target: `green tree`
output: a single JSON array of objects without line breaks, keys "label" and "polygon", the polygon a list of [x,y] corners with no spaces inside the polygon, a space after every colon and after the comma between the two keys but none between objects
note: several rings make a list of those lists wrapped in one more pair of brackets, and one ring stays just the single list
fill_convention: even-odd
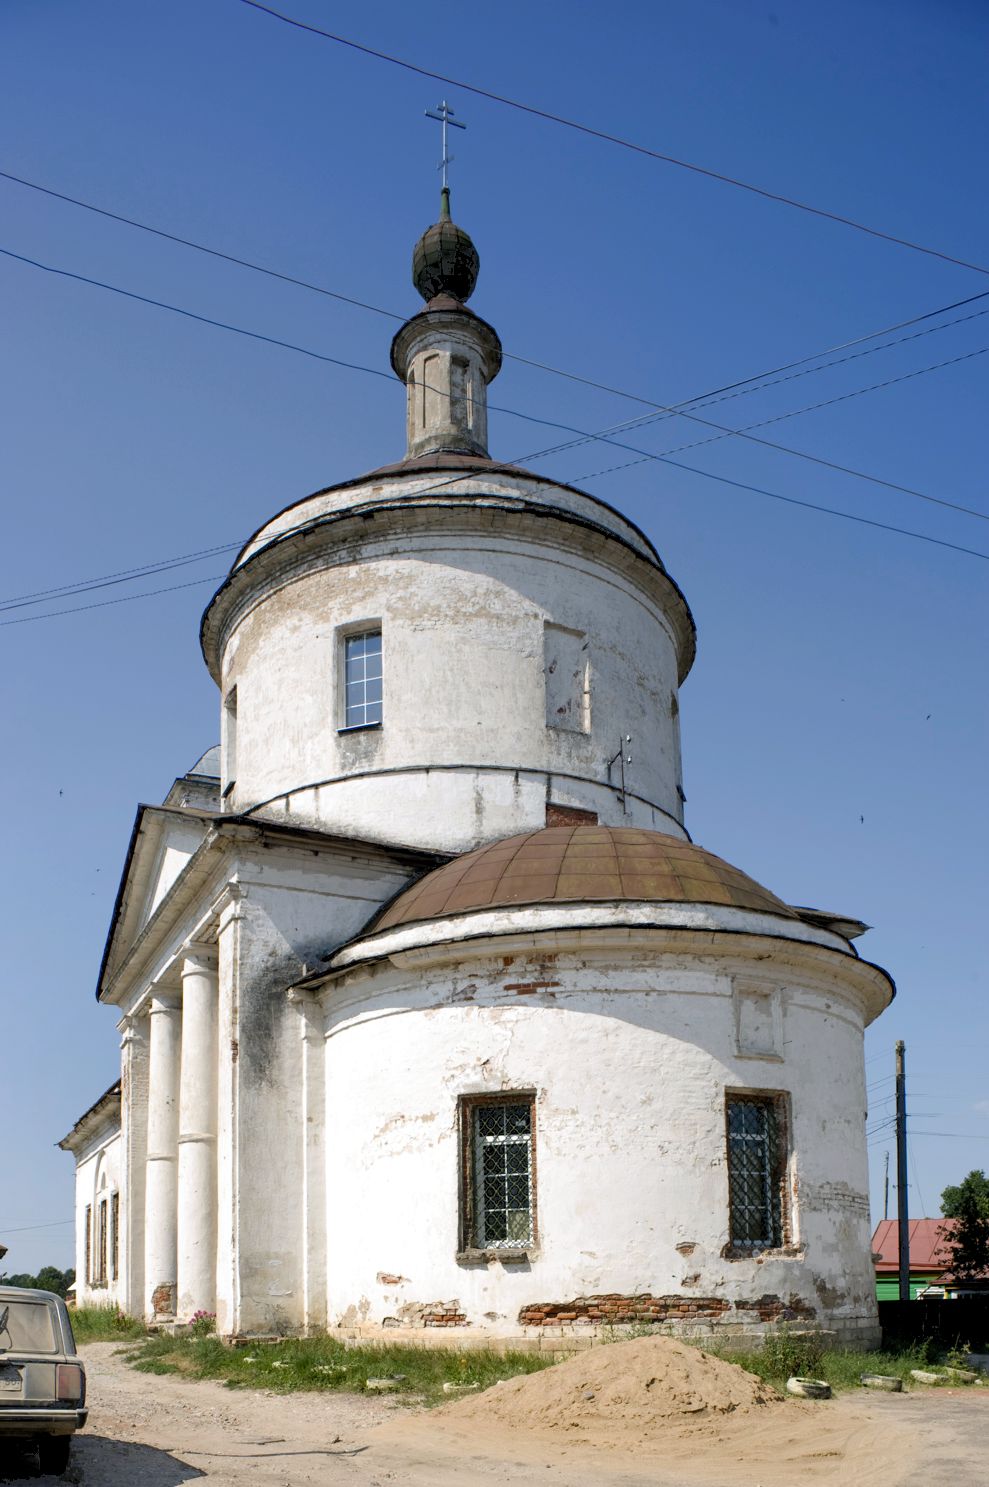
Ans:
[{"label": "green tree", "polygon": [[20,1273],[9,1275],[0,1274],[0,1283],[20,1288],[45,1290],[53,1292],[64,1298],[75,1277],[75,1272],[71,1269],[63,1271],[53,1266],[45,1266],[35,1275]]},{"label": "green tree", "polygon": [[35,1283],[38,1288],[54,1292],[64,1298],[69,1285],[74,1281],[75,1273],[72,1269],[63,1271],[53,1266],[45,1266],[40,1269],[36,1277]]},{"label": "green tree", "polygon": [[957,1280],[973,1280],[989,1276],[989,1181],[981,1170],[972,1170],[959,1185],[946,1188],[942,1195],[942,1213],[955,1221],[951,1229],[942,1226],[941,1233],[950,1257],[949,1269]]},{"label": "green tree", "polygon": [[946,1218],[960,1218],[962,1206],[969,1197],[974,1198],[976,1204],[982,1213],[989,1219],[989,1179],[982,1170],[972,1170],[959,1185],[949,1186],[944,1189],[941,1196],[941,1205],[942,1213]]}]

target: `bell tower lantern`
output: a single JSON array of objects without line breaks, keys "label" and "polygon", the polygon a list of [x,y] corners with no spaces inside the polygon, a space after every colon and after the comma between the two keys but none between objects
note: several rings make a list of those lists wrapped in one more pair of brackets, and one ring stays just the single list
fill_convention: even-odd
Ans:
[{"label": "bell tower lantern", "polygon": [[419,238],[413,253],[413,281],[427,307],[403,325],[392,342],[391,363],[396,375],[406,384],[408,396],[407,456],[411,458],[446,451],[487,457],[487,386],[501,369],[502,347],[496,331],[465,305],[476,285],[480,258],[469,235],[450,219],[450,187],[442,187],[440,219]]}]

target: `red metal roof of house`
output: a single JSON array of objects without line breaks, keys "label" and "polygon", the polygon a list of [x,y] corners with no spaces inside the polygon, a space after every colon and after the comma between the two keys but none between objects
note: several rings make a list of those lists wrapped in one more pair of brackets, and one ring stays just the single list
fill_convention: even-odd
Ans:
[{"label": "red metal roof of house", "polygon": [[[941,1230],[953,1230],[956,1220],[939,1218],[913,1220],[908,1223],[910,1271],[940,1273],[949,1265],[951,1256],[945,1245]],[[877,1274],[898,1273],[898,1259],[899,1226],[897,1220],[883,1220],[877,1226],[872,1238],[872,1250],[883,1257],[874,1263]]]}]

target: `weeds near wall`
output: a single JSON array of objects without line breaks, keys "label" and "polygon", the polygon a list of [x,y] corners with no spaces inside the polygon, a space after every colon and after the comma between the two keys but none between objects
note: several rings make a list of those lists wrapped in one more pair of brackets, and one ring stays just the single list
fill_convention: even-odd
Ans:
[{"label": "weeds near wall", "polygon": [[76,1343],[99,1341],[129,1340],[146,1337],[146,1328],[143,1322],[128,1316],[114,1306],[88,1306],[74,1308],[69,1314]]},{"label": "weeds near wall", "polygon": [[161,1335],[147,1337],[140,1348],[128,1354],[128,1361],[140,1371],[157,1374],[180,1373],[187,1377],[218,1379],[231,1388],[257,1388],[282,1393],[301,1391],[376,1392],[368,1379],[394,1380],[394,1397],[413,1396],[416,1402],[436,1403],[450,1398],[443,1384],[486,1388],[503,1379],[536,1372],[557,1361],[550,1355],[418,1347],[409,1344],[350,1346],[326,1336],[233,1347],[214,1337],[173,1337]]}]

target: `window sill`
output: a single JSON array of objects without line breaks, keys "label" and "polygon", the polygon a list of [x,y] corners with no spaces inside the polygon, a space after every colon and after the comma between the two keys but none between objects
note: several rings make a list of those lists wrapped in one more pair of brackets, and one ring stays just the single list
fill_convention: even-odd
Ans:
[{"label": "window sill", "polygon": [[337,729],[338,734],[348,734],[379,731],[383,726],[381,722],[355,725],[348,725],[342,726]]},{"label": "window sill", "polygon": [[529,1245],[517,1248],[469,1248],[456,1253],[456,1263],[464,1265],[485,1264],[493,1260],[498,1260],[507,1265],[525,1264],[539,1257],[539,1250],[537,1246]]},{"label": "window sill", "polygon": [[745,1248],[737,1247],[727,1244],[722,1251],[722,1258],[731,1261],[761,1261],[765,1259],[802,1259],[806,1251],[805,1244]]}]

